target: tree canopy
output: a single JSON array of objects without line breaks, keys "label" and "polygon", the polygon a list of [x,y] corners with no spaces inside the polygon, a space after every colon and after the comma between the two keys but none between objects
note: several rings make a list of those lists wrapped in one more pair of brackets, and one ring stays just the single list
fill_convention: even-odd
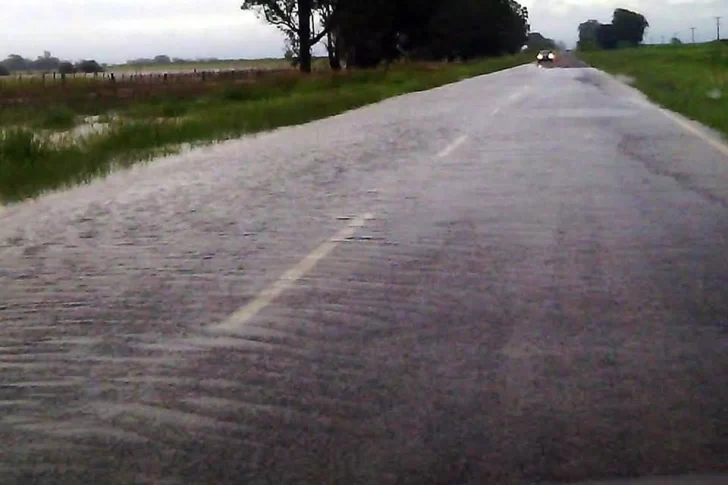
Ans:
[{"label": "tree canopy", "polygon": [[53,71],[58,69],[61,61],[57,58],[52,56],[50,52],[46,51],[43,56],[39,56],[36,60],[28,59],[16,54],[13,54],[9,56],[4,60],[0,62],[7,70],[12,72],[17,71]]},{"label": "tree canopy", "polygon": [[[245,0],[240,9],[251,10],[282,31],[288,39],[287,46],[291,53],[291,57],[296,57],[296,62],[300,64],[303,71],[311,71],[311,47],[322,40],[330,32],[332,25],[331,16],[340,0]],[[317,22],[321,28],[317,30],[316,26]]]},{"label": "tree canopy", "polygon": [[514,0],[245,0],[242,6],[243,10],[252,10],[271,24],[282,30],[289,40],[287,44],[288,58],[295,58],[303,71],[310,70],[310,47],[323,40],[328,51],[331,67],[337,69],[345,59],[347,66],[368,67],[404,56],[429,60],[467,58],[517,52],[525,42],[529,30],[527,10]]},{"label": "tree canopy", "polygon": [[596,37],[597,43],[601,48],[606,49],[616,49],[619,44],[620,39],[617,35],[617,30],[613,24],[601,24],[597,29],[596,33]]},{"label": "tree canopy", "polygon": [[597,40],[597,32],[601,24],[598,20],[591,19],[580,24],[578,29],[579,35],[578,48],[582,50],[588,50],[598,47]]},{"label": "tree canopy", "polygon": [[621,8],[618,8],[614,11],[611,24],[602,24],[596,20],[589,20],[580,24],[578,29],[579,35],[578,48],[583,50],[596,49],[613,49],[624,46],[635,47],[642,43],[645,32],[649,25],[648,21],[642,14]]},{"label": "tree canopy", "polygon": [[649,24],[644,16],[638,13],[624,9],[618,8],[613,12],[612,24],[614,28],[614,33],[619,42],[625,43],[630,46],[638,46],[643,40],[644,34]]},{"label": "tree canopy", "polygon": [[526,44],[529,50],[536,51],[547,49],[552,49],[556,48],[556,42],[552,39],[544,37],[540,32],[532,32],[528,34],[528,35]]},{"label": "tree canopy", "polygon": [[58,71],[62,74],[72,74],[76,72],[77,72],[77,70],[73,63],[66,61],[60,63]]},{"label": "tree canopy", "polygon": [[82,61],[75,66],[71,62],[63,61],[56,57],[52,56],[50,52],[46,51],[43,56],[39,56],[36,60],[27,59],[19,55],[15,54],[10,55],[4,60],[0,62],[0,64],[6,71],[11,72],[37,71],[44,72],[52,72],[54,71],[68,73],[79,71],[92,72],[100,72],[104,69],[95,61]]},{"label": "tree canopy", "polygon": [[80,72],[85,73],[99,73],[104,71],[103,67],[99,65],[97,61],[93,60],[83,60],[76,65],[76,69]]}]

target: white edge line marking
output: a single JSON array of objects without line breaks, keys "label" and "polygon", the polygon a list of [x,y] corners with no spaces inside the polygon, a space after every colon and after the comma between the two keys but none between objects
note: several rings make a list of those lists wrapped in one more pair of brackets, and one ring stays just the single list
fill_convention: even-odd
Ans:
[{"label": "white edge line marking", "polygon": [[457,139],[437,155],[438,158],[444,158],[450,154],[466,141],[468,137],[464,135]]},{"label": "white edge line marking", "polygon": [[273,301],[293,286],[299,280],[312,270],[319,262],[325,258],[338,246],[340,241],[349,239],[370,220],[375,217],[371,214],[365,214],[352,222],[330,239],[323,243],[305,257],[296,265],[284,273],[277,281],[257,295],[253,300],[241,308],[221,323],[208,327],[211,331],[234,332],[239,331],[254,317],[261,311],[273,303]]},{"label": "white edge line marking", "polygon": [[728,146],[725,144],[709,136],[668,110],[660,107],[660,111],[667,117],[692,134],[706,142],[719,151],[722,155],[728,156]]},{"label": "white edge line marking", "polygon": [[644,93],[620,80],[615,76],[600,70],[596,69],[596,71],[601,73],[619,85],[638,94],[639,98],[630,97],[630,100],[643,107],[646,106],[655,108],[665,116],[693,135],[706,142],[722,154],[728,157],[728,145],[712,137],[698,129],[687,121],[669,110],[658,105],[650,100]]}]

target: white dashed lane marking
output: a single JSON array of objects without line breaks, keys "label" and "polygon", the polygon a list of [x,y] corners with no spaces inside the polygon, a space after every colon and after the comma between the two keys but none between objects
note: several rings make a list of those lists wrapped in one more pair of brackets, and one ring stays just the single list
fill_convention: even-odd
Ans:
[{"label": "white dashed lane marking", "polygon": [[436,156],[439,158],[443,158],[449,155],[453,152],[467,140],[467,136],[461,136],[448,146]]},{"label": "white dashed lane marking", "polygon": [[350,238],[370,220],[375,217],[369,213],[355,219],[345,228],[328,240],[320,245],[297,264],[286,272],[274,283],[259,294],[249,303],[244,306],[221,323],[215,325],[209,328],[215,331],[235,333],[243,330],[248,322],[264,309],[272,304],[276,299],[293,286],[316,266],[319,262],[325,258],[342,242]]}]

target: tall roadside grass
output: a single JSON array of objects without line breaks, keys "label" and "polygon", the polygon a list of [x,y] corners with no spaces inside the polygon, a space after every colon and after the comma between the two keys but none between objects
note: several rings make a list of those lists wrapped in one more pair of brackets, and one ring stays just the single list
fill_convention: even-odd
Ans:
[{"label": "tall roadside grass", "polygon": [[713,42],[705,44],[676,46],[646,46],[638,48],[610,51],[580,52],[579,57],[592,66],[616,75],[624,75],[634,79],[634,86],[658,104],[712,127],[728,135],[728,43]]},{"label": "tall roadside grass", "polygon": [[[283,126],[299,124],[326,117],[405,93],[419,91],[530,62],[529,56],[511,56],[464,64],[431,64],[401,65],[386,69],[340,73],[319,73],[305,77],[292,73],[280,73],[248,83],[212,87],[209,91],[195,97],[161,99],[144,103],[132,103],[116,110],[113,120],[105,131],[61,143],[53,143],[27,127],[0,127],[0,200],[13,201],[31,197],[48,190],[88,181],[115,168],[146,160],[158,154],[173,151],[183,143],[208,143]],[[49,124],[67,122],[69,114],[66,110],[48,114]]]}]

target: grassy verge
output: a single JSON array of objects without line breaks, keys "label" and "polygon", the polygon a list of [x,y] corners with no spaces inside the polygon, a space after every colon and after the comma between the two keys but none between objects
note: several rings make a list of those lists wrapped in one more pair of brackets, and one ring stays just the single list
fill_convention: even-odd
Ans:
[{"label": "grassy verge", "polygon": [[[131,103],[115,108],[115,119],[104,132],[91,134],[66,143],[54,143],[27,127],[7,127],[0,131],[0,200],[13,201],[31,197],[48,190],[88,181],[115,168],[148,159],[162,152],[170,152],[183,143],[208,143],[283,126],[303,123],[329,116],[405,93],[419,91],[530,62],[530,56],[512,56],[485,60],[468,64],[442,65],[404,65],[385,70],[360,71],[348,73],[321,73],[304,78],[295,73],[281,73],[243,84],[211,85],[207,92],[185,97],[168,97],[142,103]],[[67,123],[69,113],[65,107],[45,120],[49,125]]]},{"label": "grassy verge", "polygon": [[710,43],[706,44],[675,46],[647,46],[638,48],[612,51],[582,52],[578,54],[581,59],[593,66],[613,74],[625,75],[634,79],[633,85],[658,104],[712,127],[728,135],[728,43]]}]

